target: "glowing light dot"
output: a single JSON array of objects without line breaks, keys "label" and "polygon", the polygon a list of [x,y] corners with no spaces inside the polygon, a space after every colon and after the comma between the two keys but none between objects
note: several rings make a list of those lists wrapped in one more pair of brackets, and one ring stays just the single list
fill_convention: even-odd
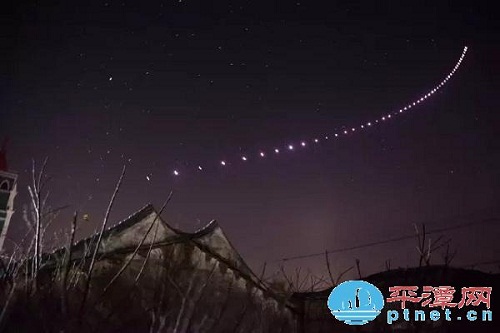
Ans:
[{"label": "glowing light dot", "polygon": [[[356,129],[360,130],[386,120],[392,118],[393,115],[396,116],[404,111],[408,110],[424,101],[436,93],[452,78],[454,74],[460,67],[461,63],[465,58],[468,47],[465,47],[458,61],[452,69],[442,80],[439,84],[435,85],[434,88],[429,91],[400,109],[393,111],[386,115],[374,120],[374,122],[368,122],[349,129],[344,127],[344,129],[337,133],[331,134],[337,137],[343,134],[347,135],[351,132],[355,132]],[[329,136],[320,136],[309,141],[300,141],[295,143],[295,146],[291,144],[285,146],[279,149],[275,148],[269,151],[270,155],[273,150],[275,154],[280,154],[280,149],[283,151],[289,150],[291,151],[295,149],[295,147],[306,147],[308,143],[312,145],[312,142],[317,143],[321,140],[328,140]],[[220,160],[220,165],[225,166],[230,166],[225,160]],[[248,161],[248,156],[240,155],[241,161]],[[172,173],[175,177],[180,175],[179,170],[173,170]],[[266,156],[264,151],[258,151],[260,157],[264,158]],[[152,176],[149,174],[145,176],[147,181],[151,181]],[[108,80],[112,82],[113,77],[108,74]],[[196,168],[201,171],[203,170],[200,165]],[[250,159],[255,158],[253,154]],[[111,154],[109,150],[107,154]],[[95,181],[99,181],[98,177]],[[149,71],[144,74],[149,74]]]}]

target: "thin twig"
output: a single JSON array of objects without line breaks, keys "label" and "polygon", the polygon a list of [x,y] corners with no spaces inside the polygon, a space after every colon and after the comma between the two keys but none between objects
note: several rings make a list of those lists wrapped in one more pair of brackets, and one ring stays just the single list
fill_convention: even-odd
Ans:
[{"label": "thin twig", "polygon": [[73,244],[75,237],[77,221],[78,213],[79,212],[75,211],[73,216],[70,239],[67,246],[67,253],[65,259],[65,264],[63,274],[62,284],[61,291],[62,295],[61,296],[61,306],[63,318],[65,319],[67,315],[67,284],[70,267],[72,260],[72,256]]},{"label": "thin twig", "polygon": [[79,314],[80,314],[80,320],[87,299],[91,281],[94,267],[97,255],[108,220],[113,205],[117,194],[121,185],[126,170],[126,166],[123,166],[122,172],[116,186],[111,198],[102,224],[91,260],[87,278],[85,284],[82,302],[81,302]]},{"label": "thin twig", "polygon": [[330,263],[329,258],[328,252],[326,249],[325,254],[325,259],[327,268],[332,285],[333,286],[335,286],[335,281],[333,277],[333,275],[331,271]]},{"label": "thin twig", "polygon": [[363,278],[362,277],[360,267],[360,261],[357,257],[356,260],[355,259],[358,275],[359,279]]},{"label": "thin twig", "polygon": [[143,245],[147,237],[155,223],[159,218],[165,208],[171,199],[173,194],[171,191],[167,199],[164,203],[160,210],[156,215],[154,219],[150,225],[148,229],[130,257],[128,259],[122,266],[120,269],[106,286],[101,295],[101,299],[108,290],[111,286],[119,277],[129,265],[132,261],[140,249]]}]

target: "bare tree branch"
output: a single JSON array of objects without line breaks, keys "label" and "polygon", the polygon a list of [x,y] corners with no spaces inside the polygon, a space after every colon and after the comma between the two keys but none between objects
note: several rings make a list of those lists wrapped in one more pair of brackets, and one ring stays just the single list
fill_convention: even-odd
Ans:
[{"label": "bare tree branch", "polygon": [[73,244],[75,237],[77,221],[78,213],[79,212],[75,211],[73,217],[71,229],[71,234],[70,239],[68,243],[66,252],[64,268],[62,283],[61,290],[61,305],[62,313],[64,320],[67,316],[67,284],[70,267],[72,260],[72,256]]},{"label": "bare tree branch", "polygon": [[143,245],[147,237],[155,223],[159,220],[159,217],[165,208],[172,198],[173,192],[170,193],[167,199],[164,203],[160,210],[151,223],[148,229],[143,236],[143,237],[137,246],[132,254],[106,286],[101,296],[102,297],[117,279],[129,265],[135,257],[139,250]]},{"label": "bare tree branch", "polygon": [[114,190],[104,217],[95,247],[90,264],[84,289],[83,298],[80,307],[80,320],[87,299],[93,272],[94,267],[97,255],[108,220],[113,205],[117,194],[120,188],[126,170],[126,166],[123,166],[122,172]]}]

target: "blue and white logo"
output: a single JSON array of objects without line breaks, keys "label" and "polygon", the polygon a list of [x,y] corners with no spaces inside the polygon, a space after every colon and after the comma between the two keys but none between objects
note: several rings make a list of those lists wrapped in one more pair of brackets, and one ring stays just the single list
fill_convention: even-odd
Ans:
[{"label": "blue and white logo", "polygon": [[340,284],[333,289],[328,299],[327,304],[335,318],[349,325],[363,325],[375,319],[380,313],[384,305],[384,299],[380,290],[375,286],[367,282],[360,280],[354,280],[352,281],[346,281]]}]

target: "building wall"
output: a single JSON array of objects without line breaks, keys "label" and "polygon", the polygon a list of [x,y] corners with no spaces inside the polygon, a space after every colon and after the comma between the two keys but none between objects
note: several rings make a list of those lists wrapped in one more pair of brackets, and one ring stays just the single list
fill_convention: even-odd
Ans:
[{"label": "building wall", "polygon": [[[163,321],[165,332],[292,332],[296,331],[295,317],[291,308],[265,292],[238,272],[216,258],[201,250],[190,242],[159,247],[152,251],[145,266],[144,262],[147,255],[144,251],[133,259],[128,269],[110,290],[104,308],[108,311],[117,311],[113,321],[107,321],[106,325],[125,328],[127,320],[137,313],[147,314],[133,321],[136,330],[143,331],[152,325],[158,328]],[[111,258],[100,261],[97,267],[99,285],[105,285],[127,259],[128,256]],[[95,320],[103,322],[103,313],[100,309],[94,312]],[[121,298],[141,300],[137,302],[123,302]],[[130,289],[129,295],[123,293]]]},{"label": "building wall", "polygon": [[[61,292],[60,285],[63,269],[62,261],[41,273],[38,293],[32,298],[16,297],[11,309],[6,329],[18,332],[31,332],[38,327],[45,326],[48,332],[59,332],[63,324],[72,332],[174,332],[178,333],[193,332],[250,332],[295,333],[297,326],[293,308],[285,300],[281,300],[268,293],[238,271],[215,256],[202,250],[191,240],[161,245],[153,244],[150,251],[147,245],[135,255],[131,252],[110,252],[103,255],[96,264],[89,294],[83,314],[80,310],[89,260],[78,261],[83,265],[71,269],[68,281],[68,309],[66,318],[62,317],[60,308]],[[128,266],[110,286],[110,283],[124,265],[129,262]],[[19,296],[24,295],[23,286],[19,284]]]}]

